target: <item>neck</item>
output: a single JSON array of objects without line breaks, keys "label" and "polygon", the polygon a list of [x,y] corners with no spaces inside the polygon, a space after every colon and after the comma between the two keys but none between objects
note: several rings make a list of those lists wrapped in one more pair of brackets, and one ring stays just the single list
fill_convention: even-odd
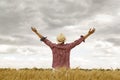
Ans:
[{"label": "neck", "polygon": [[58,41],[58,44],[64,44],[64,42],[60,43]]}]

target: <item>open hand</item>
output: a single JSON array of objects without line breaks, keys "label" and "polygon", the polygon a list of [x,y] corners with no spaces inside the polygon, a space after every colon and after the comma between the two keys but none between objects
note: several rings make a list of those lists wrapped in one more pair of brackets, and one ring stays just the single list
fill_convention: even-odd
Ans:
[{"label": "open hand", "polygon": [[37,29],[35,27],[31,27],[31,30],[36,33],[37,33]]},{"label": "open hand", "polygon": [[88,34],[93,34],[95,32],[95,28],[90,28],[88,32]]}]

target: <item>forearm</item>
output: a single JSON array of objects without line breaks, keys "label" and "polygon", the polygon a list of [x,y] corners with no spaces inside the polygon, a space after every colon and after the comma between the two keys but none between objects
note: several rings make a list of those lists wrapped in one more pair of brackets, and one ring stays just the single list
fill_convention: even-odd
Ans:
[{"label": "forearm", "polygon": [[84,39],[85,39],[92,34],[86,33],[88,34],[84,35]]},{"label": "forearm", "polygon": [[44,38],[43,37],[40,33],[36,32],[35,31],[36,35],[40,38]]},{"label": "forearm", "polygon": [[43,36],[39,33],[38,32],[36,28],[35,27],[31,27],[31,29],[38,37],[42,39],[44,36]]}]

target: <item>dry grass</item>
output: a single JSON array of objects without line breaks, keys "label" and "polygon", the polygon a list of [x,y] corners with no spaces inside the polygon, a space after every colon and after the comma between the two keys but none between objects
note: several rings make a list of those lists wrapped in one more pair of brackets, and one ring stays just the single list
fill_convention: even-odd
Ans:
[{"label": "dry grass", "polygon": [[22,69],[18,70],[14,69],[0,69],[0,80],[120,80],[120,69],[113,70],[95,69],[90,69],[92,70],[86,69],[68,69],[70,70],[62,69],[58,70],[54,71],[56,70],[46,69],[40,69],[34,68],[32,69]]}]

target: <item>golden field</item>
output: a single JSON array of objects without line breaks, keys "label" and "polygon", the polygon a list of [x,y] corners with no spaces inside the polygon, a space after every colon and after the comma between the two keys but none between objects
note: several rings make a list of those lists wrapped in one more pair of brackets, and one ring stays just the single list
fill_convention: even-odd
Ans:
[{"label": "golden field", "polygon": [[11,69],[5,68],[7,69],[0,69],[0,80],[120,80],[120,69],[114,69],[116,70],[108,69],[104,70],[106,69],[77,69],[79,68],[73,69],[67,69],[69,70],[63,69],[56,70],[48,69],[36,69],[38,68],[26,69],[28,68],[16,70],[17,69]]}]

